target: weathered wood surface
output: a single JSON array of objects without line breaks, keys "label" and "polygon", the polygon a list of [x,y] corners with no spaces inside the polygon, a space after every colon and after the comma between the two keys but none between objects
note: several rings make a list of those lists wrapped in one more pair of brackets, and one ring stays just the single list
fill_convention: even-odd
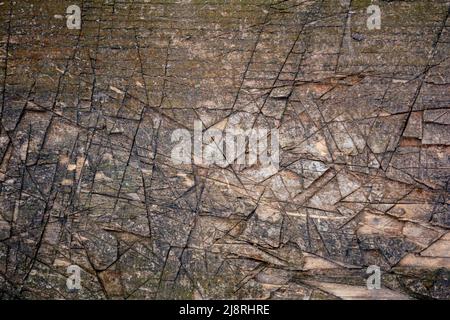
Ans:
[{"label": "weathered wood surface", "polygon": [[[214,1],[22,1],[0,1],[0,298],[12,298],[161,298],[275,298],[288,299],[427,298],[450,299],[450,215],[449,211],[450,147],[450,26],[448,1],[373,1],[381,10],[381,29],[368,30],[366,9],[373,2],[364,0]],[[171,160],[171,133],[177,128],[193,129],[194,120],[201,120],[206,128],[231,126],[277,128],[280,133],[280,171],[266,176],[257,167],[174,165]],[[82,8],[82,29],[69,30],[66,25],[66,7],[75,4]],[[376,265],[382,269],[381,290],[366,290],[367,266]],[[80,266],[82,290],[70,292],[66,287],[68,265]]]}]

